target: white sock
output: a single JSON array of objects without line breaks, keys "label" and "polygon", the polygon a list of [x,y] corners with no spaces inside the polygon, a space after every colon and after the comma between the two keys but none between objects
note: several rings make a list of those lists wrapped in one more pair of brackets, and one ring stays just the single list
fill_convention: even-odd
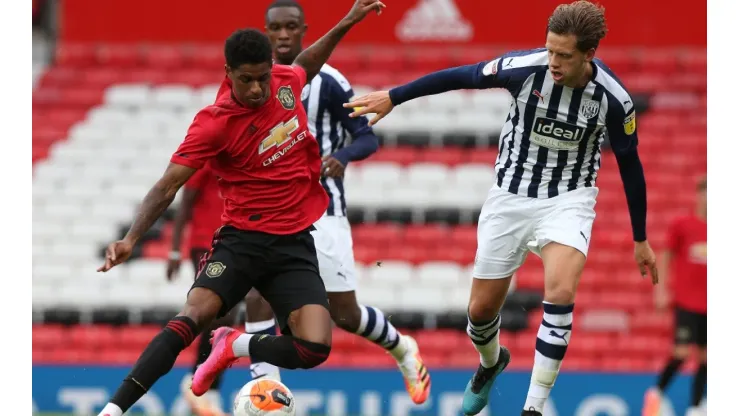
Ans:
[{"label": "white sock", "polygon": [[117,405],[110,403],[108,403],[98,415],[99,416],[121,416],[123,415],[123,411]]},{"label": "white sock", "polygon": [[264,376],[271,379],[279,381],[281,380],[279,367],[265,362],[259,362],[255,363],[250,363],[250,372],[252,379]]},{"label": "white sock", "polygon": [[571,337],[574,305],[556,305],[545,302],[543,319],[537,335],[534,365],[527,397],[524,409],[529,411],[532,407],[537,411],[542,412],[550,392],[554,385],[557,377]]},{"label": "white sock", "polygon": [[474,346],[478,351],[480,355],[480,362],[483,367],[488,368],[494,367],[498,361],[500,352],[499,338],[501,318],[498,314],[492,321],[473,323],[468,316],[468,323],[467,332]]},{"label": "white sock", "polygon": [[274,318],[269,320],[256,322],[245,322],[245,328],[246,332],[251,333],[256,333],[264,331],[270,328],[275,326],[275,322]]},{"label": "white sock", "polygon": [[244,333],[239,336],[232,344],[232,349],[235,356],[240,357],[249,357],[249,346],[251,338],[255,335]]}]

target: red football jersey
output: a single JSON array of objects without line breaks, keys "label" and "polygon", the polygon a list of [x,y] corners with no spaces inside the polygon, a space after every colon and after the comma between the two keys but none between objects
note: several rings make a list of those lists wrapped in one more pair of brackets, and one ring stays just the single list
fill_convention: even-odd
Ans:
[{"label": "red football jersey", "polygon": [[219,189],[224,201],[222,223],[244,230],[251,230],[280,235],[296,233],[307,228],[320,218],[328,207],[328,197],[320,183],[321,158],[317,141],[307,128],[307,116],[300,101],[301,92],[306,83],[306,72],[298,66],[273,65],[271,82],[271,96],[260,108],[247,108],[234,100],[231,90],[231,81],[226,77],[221,86],[216,102],[200,111],[195,117],[182,144],[171,158],[171,162],[198,169],[208,160],[215,175],[219,177]]},{"label": "red football jersey", "polygon": [[190,234],[188,247],[193,248],[210,249],[214,233],[221,225],[221,217],[223,210],[223,200],[220,195],[218,187],[218,182],[217,178],[207,164],[195,173],[183,187],[196,191],[198,195],[191,214],[190,225]]},{"label": "red football jersey", "polygon": [[675,304],[679,307],[697,313],[707,313],[707,226],[706,221],[692,215],[676,219],[671,225],[668,232],[667,247],[673,254],[673,260],[670,271],[671,275],[670,281]]}]

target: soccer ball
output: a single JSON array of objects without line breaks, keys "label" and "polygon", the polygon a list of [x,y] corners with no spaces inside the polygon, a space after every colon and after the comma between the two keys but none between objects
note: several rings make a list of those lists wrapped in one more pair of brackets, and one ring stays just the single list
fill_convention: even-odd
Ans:
[{"label": "soccer ball", "polygon": [[250,381],[240,390],[235,399],[233,412],[235,416],[292,416],[296,414],[295,403],[293,395],[285,385],[278,381],[270,379],[260,379]]}]

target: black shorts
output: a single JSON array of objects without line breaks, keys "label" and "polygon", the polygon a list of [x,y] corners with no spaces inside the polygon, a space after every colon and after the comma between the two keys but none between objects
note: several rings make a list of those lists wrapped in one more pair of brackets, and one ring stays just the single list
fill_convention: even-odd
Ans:
[{"label": "black shorts", "polygon": [[695,345],[703,347],[707,345],[707,315],[686,310],[676,306],[675,311],[675,345]]},{"label": "black shorts", "polygon": [[210,289],[219,295],[223,303],[219,316],[224,316],[236,305],[241,302],[252,288],[256,288],[272,308],[282,332],[289,335],[287,320],[290,313],[306,305],[313,304],[321,305],[328,309],[328,301],[324,283],[319,274],[318,261],[313,238],[310,233],[313,227],[291,235],[275,235],[252,231],[243,231],[230,226],[226,226],[219,229],[215,234],[211,251],[201,261],[193,288],[200,287]]}]

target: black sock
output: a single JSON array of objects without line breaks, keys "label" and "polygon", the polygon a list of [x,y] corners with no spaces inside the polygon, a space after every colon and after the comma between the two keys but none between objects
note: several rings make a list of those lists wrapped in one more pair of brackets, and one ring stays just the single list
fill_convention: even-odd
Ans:
[{"label": "black sock", "polygon": [[330,346],[311,342],[290,336],[284,335],[280,336],[260,335],[251,337],[249,348],[250,356],[253,362],[266,362],[275,366],[288,369],[296,369],[300,368],[305,369],[316,367],[325,361],[328,357],[331,350]]},{"label": "black sock", "polygon": [[706,363],[699,365],[693,381],[692,390],[692,406],[698,407],[703,397],[707,381],[707,367]]},{"label": "black sock", "polygon": [[119,407],[124,413],[149,390],[156,381],[171,370],[179,353],[191,343],[197,333],[197,326],[190,318],[183,316],[177,316],[171,320],[159,334],[155,336],[142,353],[132,369],[110,401]]},{"label": "black sock", "polygon": [[683,359],[672,358],[667,364],[662,372],[659,377],[658,383],[658,387],[660,391],[664,391],[672,380],[676,373],[683,363]]}]

